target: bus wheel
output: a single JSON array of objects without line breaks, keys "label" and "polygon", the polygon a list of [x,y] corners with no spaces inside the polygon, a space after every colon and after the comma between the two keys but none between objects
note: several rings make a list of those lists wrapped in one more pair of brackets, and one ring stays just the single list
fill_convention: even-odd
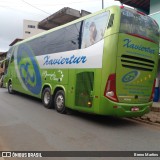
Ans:
[{"label": "bus wheel", "polygon": [[65,101],[64,92],[63,90],[59,90],[56,94],[54,100],[54,104],[55,108],[57,111],[58,112],[63,114],[66,113]]},{"label": "bus wheel", "polygon": [[14,92],[12,86],[12,82],[10,80],[8,83],[8,93],[13,94]]},{"label": "bus wheel", "polygon": [[50,88],[48,87],[44,89],[42,95],[42,101],[44,106],[48,109],[52,108],[53,106],[53,102],[52,104],[53,100]]}]

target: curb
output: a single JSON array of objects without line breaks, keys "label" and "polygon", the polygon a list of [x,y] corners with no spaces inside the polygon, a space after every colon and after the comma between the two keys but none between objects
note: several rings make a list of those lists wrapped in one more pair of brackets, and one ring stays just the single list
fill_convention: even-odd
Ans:
[{"label": "curb", "polygon": [[160,123],[155,123],[151,121],[147,120],[143,120],[142,118],[132,118],[129,120],[133,120],[138,122],[147,124],[155,126],[160,127]]},{"label": "curb", "polygon": [[150,107],[150,112],[140,117],[134,118],[133,119],[141,122],[149,124],[156,125],[160,126],[160,102],[153,102],[152,107]]},{"label": "curb", "polygon": [[160,112],[160,107],[153,107],[152,105],[151,110],[151,111],[158,112]]},{"label": "curb", "polygon": [[144,115],[140,117],[135,118],[135,119],[144,121],[148,123],[149,121],[151,123],[160,125],[160,108],[154,107],[156,108],[151,108],[151,111],[147,114]]},{"label": "curb", "polygon": [[160,119],[159,119],[155,117],[146,116],[138,118],[144,121],[155,123],[160,125]]},{"label": "curb", "polygon": [[153,102],[152,106],[151,107],[151,111],[158,112],[160,112],[160,102]]}]

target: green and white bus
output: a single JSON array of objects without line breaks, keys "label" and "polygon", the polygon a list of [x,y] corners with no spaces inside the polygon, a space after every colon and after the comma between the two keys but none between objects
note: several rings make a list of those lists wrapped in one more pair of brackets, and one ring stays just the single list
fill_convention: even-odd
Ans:
[{"label": "green and white bus", "polygon": [[36,97],[40,98],[46,108],[54,108],[61,113],[65,113],[67,108],[88,113],[102,115],[108,115],[122,117],[137,117],[149,112],[153,97],[154,83],[157,70],[159,43],[159,28],[156,22],[145,14],[133,9],[122,6],[113,6],[86,16],[66,24],[47,31],[22,41],[11,47],[8,53],[9,61],[9,66],[6,74],[4,80],[9,93],[16,91]]}]

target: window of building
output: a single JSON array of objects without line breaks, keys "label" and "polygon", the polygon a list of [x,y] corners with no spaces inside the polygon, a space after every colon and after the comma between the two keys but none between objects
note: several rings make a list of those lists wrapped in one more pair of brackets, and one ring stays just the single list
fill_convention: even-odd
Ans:
[{"label": "window of building", "polygon": [[30,34],[32,32],[26,31],[25,32],[25,33]]},{"label": "window of building", "polygon": [[35,28],[35,25],[28,25],[28,28]]}]

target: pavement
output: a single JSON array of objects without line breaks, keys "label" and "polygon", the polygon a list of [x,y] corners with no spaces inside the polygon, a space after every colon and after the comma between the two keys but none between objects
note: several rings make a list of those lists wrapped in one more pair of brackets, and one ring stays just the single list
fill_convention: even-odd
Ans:
[{"label": "pavement", "polygon": [[149,123],[158,124],[160,125],[160,102],[153,102],[153,104],[151,108],[151,111],[147,114],[145,114],[145,115],[141,117],[135,118],[134,119]]}]

